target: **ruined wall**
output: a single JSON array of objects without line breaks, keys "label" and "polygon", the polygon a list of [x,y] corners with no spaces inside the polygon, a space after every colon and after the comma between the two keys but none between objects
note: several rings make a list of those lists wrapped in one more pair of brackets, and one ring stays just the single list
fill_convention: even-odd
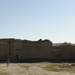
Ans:
[{"label": "ruined wall", "polygon": [[49,41],[23,41],[22,43],[22,47],[17,50],[16,49],[17,54],[19,57],[19,59],[24,59],[37,58],[48,58],[50,54],[49,54],[52,47],[52,43]]},{"label": "ruined wall", "polygon": [[11,49],[10,47],[11,52],[10,56],[11,55],[10,59],[12,60],[16,60],[17,56],[18,54],[19,56],[19,50],[21,53],[22,49],[22,40],[14,40],[11,44]]},{"label": "ruined wall", "polygon": [[5,60],[8,56],[8,46],[5,44],[0,44],[0,60]]},{"label": "ruined wall", "polygon": [[53,59],[55,60],[60,59],[58,60],[63,59],[75,59],[75,46],[73,46],[70,44],[65,44],[58,46],[52,46],[52,42],[48,40],[41,40],[41,39],[37,41],[30,41],[26,40],[12,39],[0,39],[0,60],[7,60],[8,58],[12,60],[28,59],[36,58],[40,58]]},{"label": "ruined wall", "polygon": [[52,59],[60,59],[58,60],[63,59],[61,60],[66,59],[64,60],[72,59],[70,60],[75,59],[75,46],[73,46],[69,44],[66,45],[57,46],[59,47],[57,49],[57,47],[53,50],[52,51]]},{"label": "ruined wall", "polygon": [[5,39],[1,39],[0,42],[0,60],[6,60],[9,56],[9,45],[7,40]]},{"label": "ruined wall", "polygon": [[5,59],[5,60],[9,58],[9,59],[14,60],[25,59],[38,58],[50,58],[50,54],[51,56],[50,52],[52,48],[52,42],[48,41],[50,40],[45,40],[41,41],[43,40],[33,41],[24,40],[14,39],[1,39],[0,42],[0,59]]}]

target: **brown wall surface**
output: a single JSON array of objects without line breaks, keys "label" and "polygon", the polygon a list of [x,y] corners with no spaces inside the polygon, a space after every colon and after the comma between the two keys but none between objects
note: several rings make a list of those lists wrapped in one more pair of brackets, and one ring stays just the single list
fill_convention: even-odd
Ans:
[{"label": "brown wall surface", "polygon": [[0,39],[0,60],[7,60],[9,58],[11,60],[16,60],[25,59],[40,58],[53,59],[57,59],[55,60],[60,59],[75,59],[75,44],[74,46],[70,44],[65,44],[58,46],[52,46],[52,42],[48,40],[41,40],[41,39],[37,41],[30,41],[26,40],[14,39]]},{"label": "brown wall surface", "polygon": [[43,40],[37,41],[31,41],[25,40],[11,39],[1,39],[0,42],[0,59],[4,59],[2,60],[6,59],[5,60],[9,58],[9,59],[13,60],[24,59],[37,58],[49,58],[50,56],[50,52],[52,48],[52,42],[51,42],[48,40],[41,41]]}]

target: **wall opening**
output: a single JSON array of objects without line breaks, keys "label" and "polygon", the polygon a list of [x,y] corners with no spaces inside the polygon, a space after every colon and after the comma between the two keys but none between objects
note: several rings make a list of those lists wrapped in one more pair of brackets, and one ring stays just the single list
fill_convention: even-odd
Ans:
[{"label": "wall opening", "polygon": [[19,55],[16,55],[16,59],[18,60],[19,59]]}]

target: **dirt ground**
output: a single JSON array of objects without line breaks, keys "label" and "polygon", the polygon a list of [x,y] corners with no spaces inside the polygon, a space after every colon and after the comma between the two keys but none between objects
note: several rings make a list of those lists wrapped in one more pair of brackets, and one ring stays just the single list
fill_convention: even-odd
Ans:
[{"label": "dirt ground", "polygon": [[0,75],[75,75],[75,68],[74,64],[68,63],[60,63],[62,64],[56,63],[42,62],[38,62],[40,63],[10,63],[8,67],[7,68],[7,64],[5,63],[0,63]]}]

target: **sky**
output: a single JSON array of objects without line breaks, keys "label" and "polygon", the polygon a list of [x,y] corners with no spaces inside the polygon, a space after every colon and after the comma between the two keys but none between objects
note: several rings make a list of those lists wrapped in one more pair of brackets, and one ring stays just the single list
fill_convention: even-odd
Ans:
[{"label": "sky", "polygon": [[24,39],[31,40],[48,39],[53,42],[56,43],[66,42],[75,43],[75,0],[0,0],[0,38],[7,38]]}]

